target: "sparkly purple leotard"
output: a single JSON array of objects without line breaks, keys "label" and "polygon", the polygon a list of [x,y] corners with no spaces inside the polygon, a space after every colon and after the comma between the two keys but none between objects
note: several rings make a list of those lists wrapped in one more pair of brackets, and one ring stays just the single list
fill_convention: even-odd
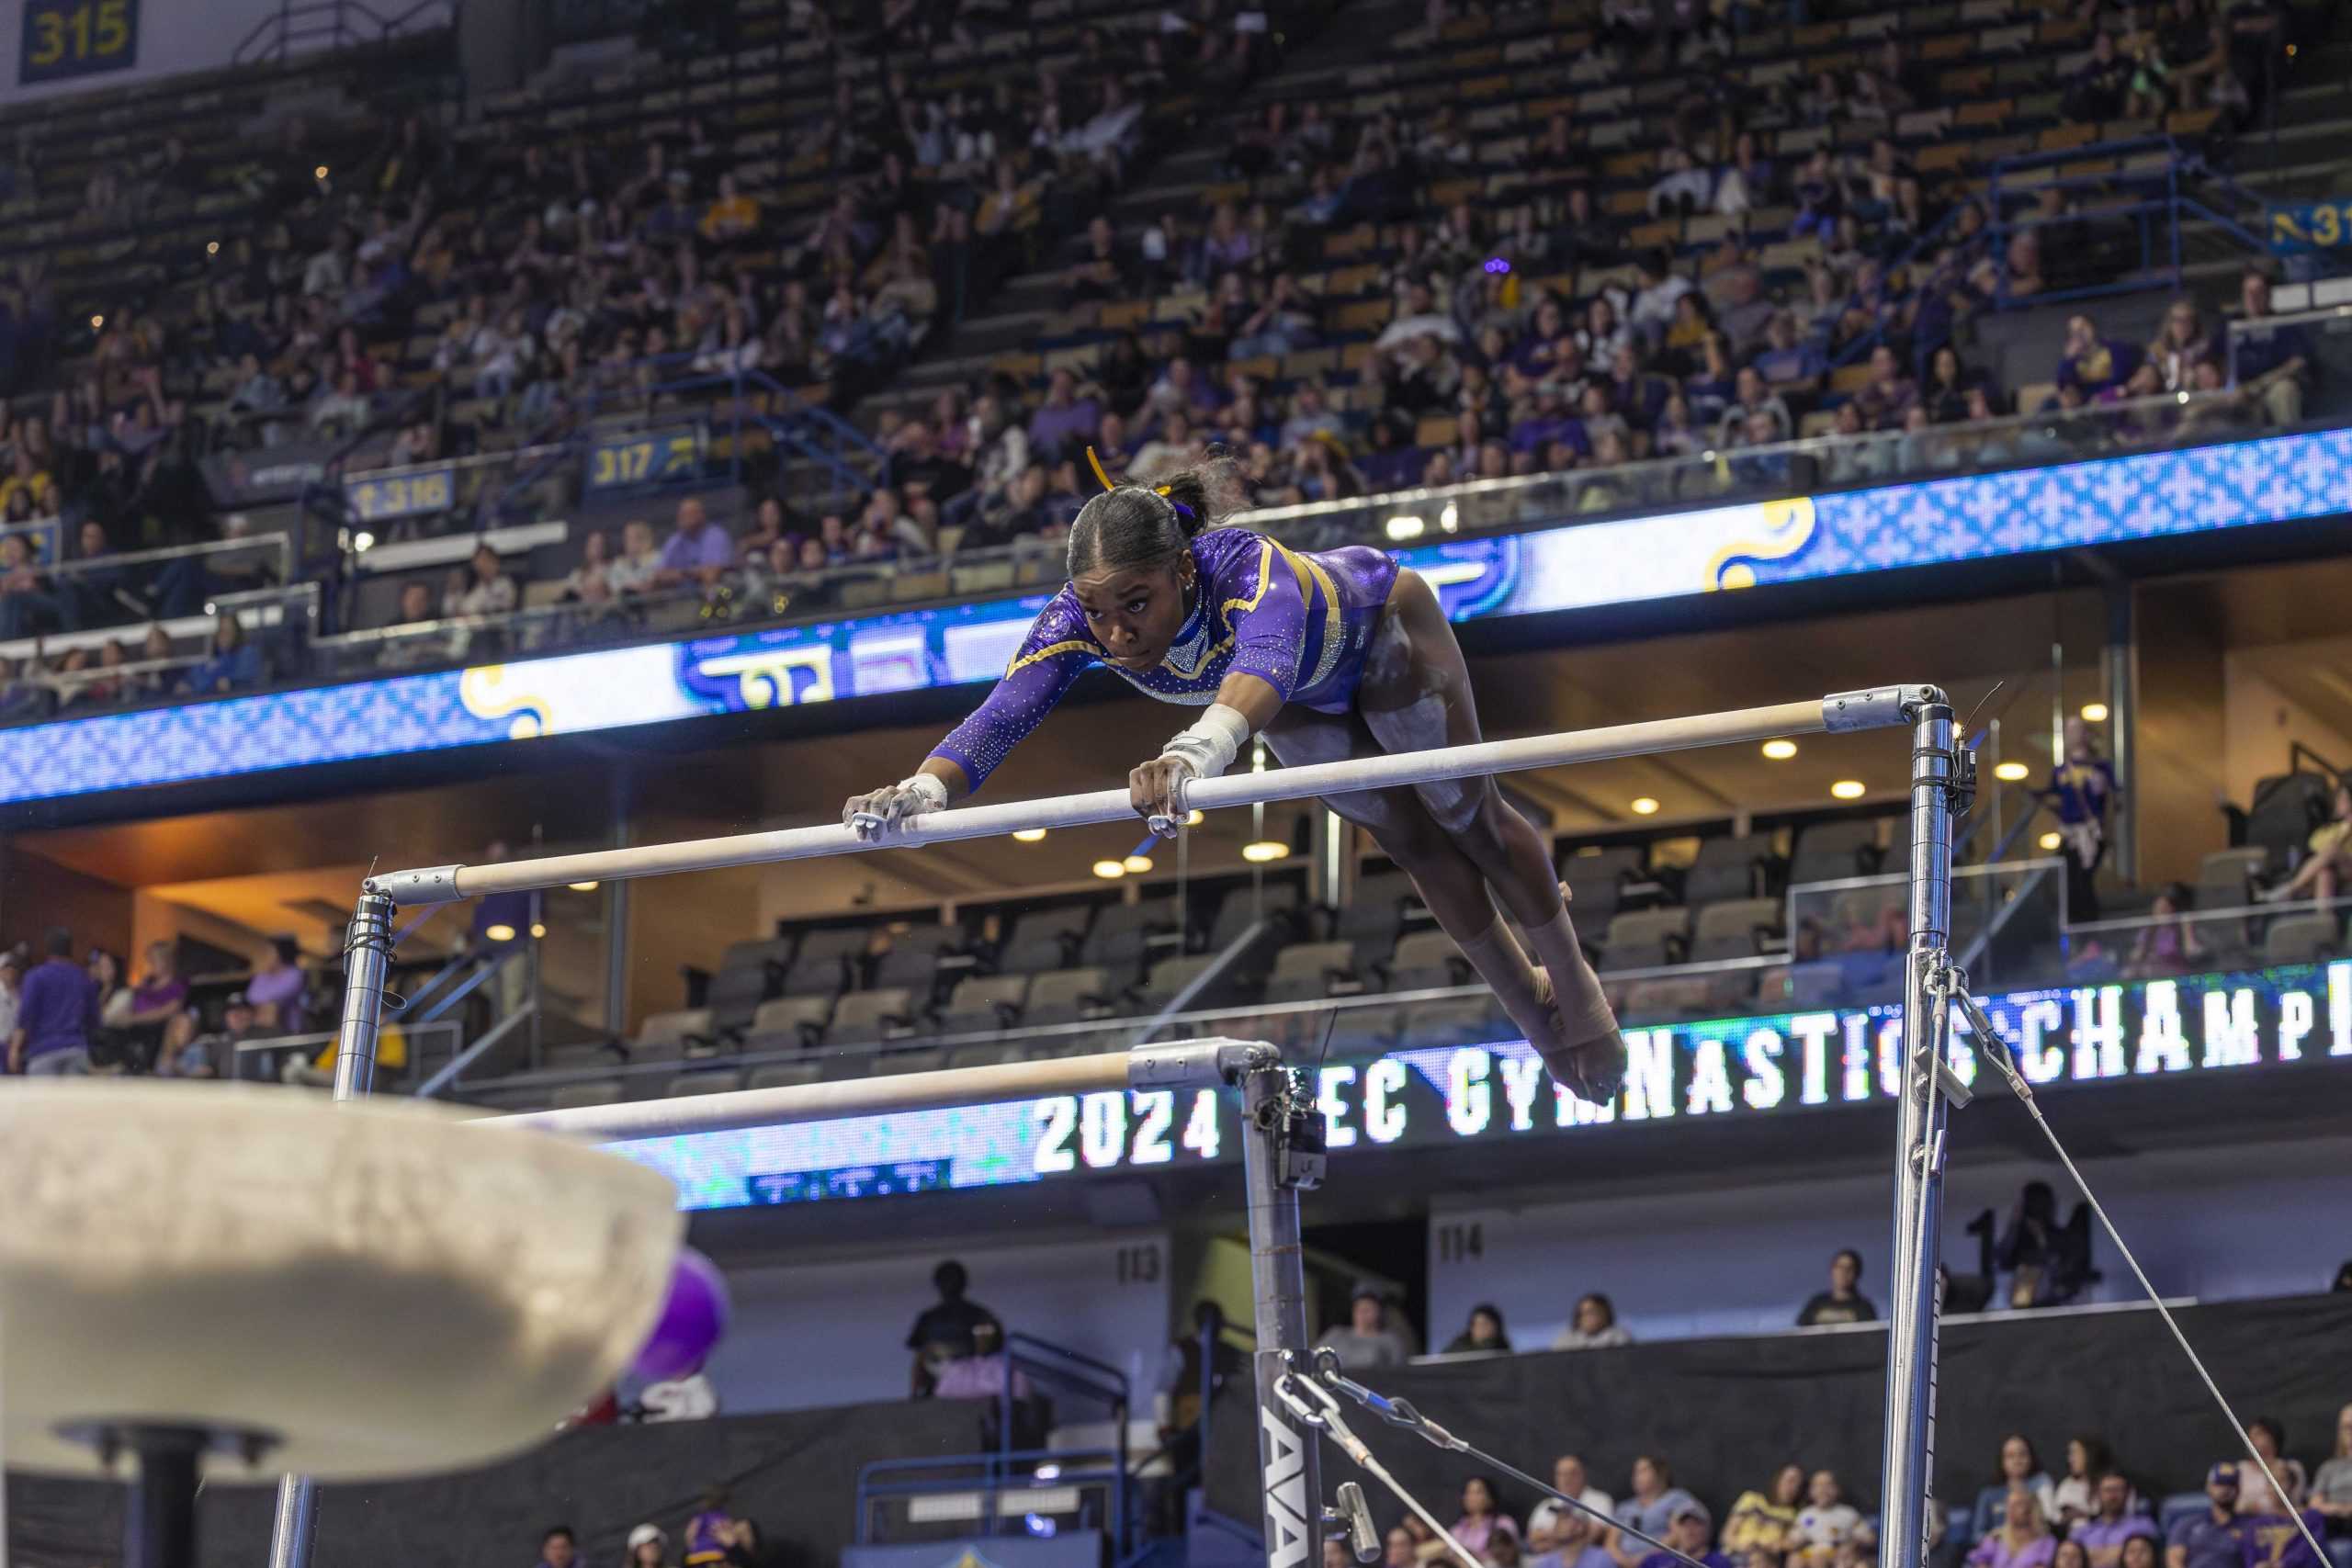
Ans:
[{"label": "sparkly purple leotard", "polygon": [[[1170,703],[1206,706],[1228,673],[1252,673],[1273,686],[1284,700],[1325,713],[1344,713],[1353,700],[1369,643],[1398,570],[1393,558],[1365,546],[1316,553],[1295,552],[1245,528],[1218,528],[1199,534],[1189,546],[1198,570],[1198,601],[1161,664],[1144,671],[1110,667],[1148,695]],[[1039,615],[1001,679],[979,706],[936,747],[931,755],[956,762],[974,790],[1039,722],[1090,664],[1108,658],[1067,584]]]}]

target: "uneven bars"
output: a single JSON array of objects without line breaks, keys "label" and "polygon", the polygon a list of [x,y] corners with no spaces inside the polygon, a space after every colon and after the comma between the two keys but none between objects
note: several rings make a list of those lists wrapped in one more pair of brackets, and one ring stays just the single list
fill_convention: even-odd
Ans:
[{"label": "uneven bars", "polygon": [[[1471,745],[1194,780],[1184,792],[1187,807],[1210,809],[1447,780],[1811,733],[1861,730],[1905,724],[1918,705],[1941,698],[1934,687],[1905,684],[1837,694],[1819,699]],[[578,882],[624,879],[992,837],[1032,829],[1064,829],[1136,818],[1127,790],[1114,790],[938,811],[912,818],[884,839],[865,841],[845,825],[824,825],[477,866],[449,865],[383,874],[368,878],[363,887],[403,906],[432,904],[491,894],[549,889]]]},{"label": "uneven bars", "polygon": [[1231,1073],[1272,1054],[1267,1046],[1222,1038],[1140,1046],[1121,1052],[709,1094],[484,1118],[482,1126],[560,1133],[609,1143],[832,1120],[844,1117],[992,1104],[1054,1095],[1216,1087]]}]

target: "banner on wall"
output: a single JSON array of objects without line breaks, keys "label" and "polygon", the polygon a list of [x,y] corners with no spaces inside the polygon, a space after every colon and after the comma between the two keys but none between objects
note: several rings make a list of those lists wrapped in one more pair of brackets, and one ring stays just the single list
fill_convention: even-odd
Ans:
[{"label": "banner on wall", "polygon": [[[1035,595],[763,628],[686,642],[619,649],[0,730],[0,804],[546,736],[985,682],[999,676],[1046,596]],[[1862,491],[1449,541],[1396,552],[1435,585],[1450,617],[1461,621],[1668,600],[1894,570],[2324,517],[2352,512],[2352,431],[2337,430],[2010,472],[1961,476]],[[216,460],[215,490],[254,500],[296,494],[330,456],[323,448],[279,447]],[[638,481],[670,471],[695,433],[649,436]],[[614,473],[638,473],[639,457],[613,457]]]},{"label": "banner on wall", "polygon": [[[1900,1008],[1889,1005],[1626,1029],[1631,1064],[1622,1094],[1608,1107],[1590,1106],[1558,1089],[1524,1041],[1419,1047],[1320,1066],[1315,1084],[1333,1158],[1376,1157],[1382,1151],[1638,1134],[1703,1139],[1716,1126],[1895,1100],[1899,1092]],[[919,1192],[1138,1174],[1238,1160],[1238,1105],[1218,1090],[1116,1091],[633,1142],[615,1149],[672,1178],[686,1210],[872,1199]],[[2352,960],[2256,972],[2012,992],[1985,1002],[1985,1010],[2030,1083],[2064,1087],[2263,1071],[2352,1070]],[[1965,1022],[1956,1024],[1950,1062],[1962,1080],[1973,1083],[1983,1067]]]}]

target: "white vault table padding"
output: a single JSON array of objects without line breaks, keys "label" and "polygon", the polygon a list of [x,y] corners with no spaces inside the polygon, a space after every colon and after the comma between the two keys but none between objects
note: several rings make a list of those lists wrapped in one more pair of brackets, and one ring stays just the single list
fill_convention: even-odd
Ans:
[{"label": "white vault table padding", "polygon": [[96,1472],[96,1452],[56,1435],[59,1425],[131,1421],[276,1434],[281,1440],[255,1468],[215,1458],[210,1480],[273,1482],[281,1469],[329,1479],[384,1478],[474,1467],[533,1445],[611,1383],[634,1358],[663,1302],[684,1228],[670,1181],[652,1171],[571,1139],[490,1131],[447,1107],[370,1100],[340,1105],[277,1088],[30,1080],[0,1099],[0,1416],[10,1466],[55,1472]]}]

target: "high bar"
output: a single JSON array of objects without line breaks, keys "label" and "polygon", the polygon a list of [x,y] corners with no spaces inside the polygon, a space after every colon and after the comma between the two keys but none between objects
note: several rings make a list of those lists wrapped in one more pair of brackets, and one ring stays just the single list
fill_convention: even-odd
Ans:
[{"label": "high bar", "polygon": [[[1917,706],[1943,700],[1935,686],[1900,685],[1835,694],[1826,697],[1724,712],[1197,780],[1184,791],[1188,807],[1213,809],[1772,739],[1790,735],[1888,728],[1907,722]],[[367,879],[364,888],[406,907],[503,893],[549,889],[581,882],[626,879],[1001,836],[1021,830],[1138,821],[1125,788],[939,811],[913,818],[882,840],[863,841],[845,825],[822,825],[475,866],[449,865],[383,874]]]},{"label": "high bar", "polygon": [[1139,1046],[1128,1051],[700,1095],[484,1118],[483,1125],[567,1134],[603,1142],[618,1142],[832,1120],[844,1117],[991,1104],[1054,1095],[1217,1087],[1231,1074],[1276,1054],[1267,1045],[1213,1038]]}]

